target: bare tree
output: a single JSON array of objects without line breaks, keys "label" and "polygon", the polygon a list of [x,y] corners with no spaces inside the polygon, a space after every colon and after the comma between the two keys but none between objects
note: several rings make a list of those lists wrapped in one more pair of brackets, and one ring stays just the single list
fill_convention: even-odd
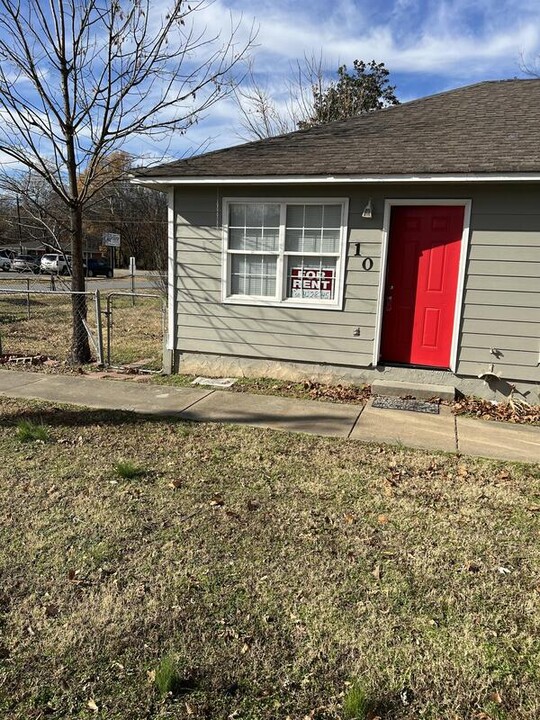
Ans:
[{"label": "bare tree", "polygon": [[110,171],[115,173],[115,177],[105,189],[95,195],[91,205],[87,210],[84,224],[86,239],[96,244],[104,231],[118,233],[122,238],[122,245],[119,253],[121,262],[126,263],[130,255],[137,259],[137,266],[142,268],[163,270],[166,266],[167,226],[167,198],[164,193],[138,185],[134,185],[130,182],[131,170],[134,158],[125,152],[116,152],[108,164]]},{"label": "bare tree", "polygon": [[[63,204],[69,223],[72,259],[72,291],[85,290],[83,267],[83,213],[95,194],[111,181],[111,173],[106,172],[107,158],[130,139],[139,136],[157,138],[162,142],[174,132],[184,134],[206,110],[234,88],[233,71],[251,45],[251,36],[237,46],[240,28],[232,23],[225,40],[196,28],[209,4],[199,0],[190,5],[184,0],[174,0],[166,13],[158,0],[0,0],[0,151],[13,160],[13,167],[4,172],[5,185],[10,186],[21,168],[43,178]],[[91,358],[85,326],[86,304],[84,295],[73,295],[73,324],[72,359],[83,364]]]},{"label": "bare tree", "polygon": [[527,58],[522,53],[520,64],[520,70],[525,74],[533,78],[540,78],[540,54],[532,58]]},{"label": "bare tree", "polygon": [[281,99],[272,94],[265,83],[258,77],[251,62],[246,73],[248,82],[234,92],[241,116],[239,137],[246,140],[261,139],[361,114],[399,103],[394,93],[395,87],[388,84],[389,72],[382,63],[354,60],[352,72],[348,72],[345,65],[340,66],[336,72],[329,72],[321,55],[306,57],[293,67],[291,78],[285,83]]},{"label": "bare tree", "polygon": [[280,90],[279,97],[269,89],[267,81],[257,76],[253,60],[248,60],[245,82],[236,88],[234,94],[237,105],[240,111],[240,129],[237,134],[243,140],[262,139],[294,131],[302,120],[310,116],[313,111],[313,94],[315,90],[322,92],[328,85],[326,78],[328,73],[324,68],[324,60],[322,55],[306,56],[291,67],[291,77],[287,79]]},{"label": "bare tree", "polygon": [[[66,245],[70,239],[70,226],[69,219],[66,215],[64,204],[43,177],[32,171],[11,173],[2,172],[0,180],[3,189],[8,191],[10,200],[13,207],[12,213],[13,223],[18,225],[25,240],[37,244],[44,250],[54,250],[62,254]],[[21,203],[17,212],[15,205],[20,197]]]}]

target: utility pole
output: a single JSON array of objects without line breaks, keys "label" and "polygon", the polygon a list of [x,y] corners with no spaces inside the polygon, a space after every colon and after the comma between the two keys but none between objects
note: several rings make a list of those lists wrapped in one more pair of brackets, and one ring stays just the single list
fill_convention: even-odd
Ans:
[{"label": "utility pole", "polygon": [[19,250],[19,254],[21,255],[23,254],[22,239],[21,225],[20,208],[20,204],[19,197],[17,194],[16,199],[17,214],[18,224]]}]

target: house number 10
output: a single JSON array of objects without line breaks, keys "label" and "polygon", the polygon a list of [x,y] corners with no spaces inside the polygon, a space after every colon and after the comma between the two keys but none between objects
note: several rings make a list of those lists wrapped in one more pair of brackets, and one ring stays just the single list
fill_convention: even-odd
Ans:
[{"label": "house number 10", "polygon": [[[362,268],[366,271],[372,270],[374,263],[372,257],[365,257],[362,261]],[[360,243],[356,242],[355,245],[355,256],[361,256],[360,247]]]}]

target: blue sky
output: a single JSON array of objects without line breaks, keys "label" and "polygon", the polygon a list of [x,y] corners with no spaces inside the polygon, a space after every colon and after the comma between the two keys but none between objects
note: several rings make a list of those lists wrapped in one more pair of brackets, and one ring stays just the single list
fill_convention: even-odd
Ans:
[{"label": "blue sky", "polygon": [[[252,53],[256,73],[272,96],[282,99],[284,86],[295,62],[307,55],[323,53],[327,67],[334,68],[343,63],[350,65],[355,58],[384,62],[391,72],[391,82],[397,86],[397,94],[401,102],[483,80],[525,77],[522,68],[524,59],[531,64],[540,53],[540,2],[536,0],[380,0],[309,0],[217,0],[200,15],[211,33],[222,30],[225,36],[230,18],[242,21],[242,32],[247,35],[253,21],[258,29],[256,45]],[[173,143],[169,151],[172,156],[191,154],[200,144],[207,144],[209,150],[239,143],[237,109],[232,101],[226,101],[211,109],[206,117],[183,138]]]}]

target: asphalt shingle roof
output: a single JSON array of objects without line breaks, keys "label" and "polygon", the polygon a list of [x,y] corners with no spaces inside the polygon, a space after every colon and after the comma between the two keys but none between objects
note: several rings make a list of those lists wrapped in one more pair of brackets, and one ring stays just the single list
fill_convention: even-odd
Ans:
[{"label": "asphalt shingle roof", "polygon": [[385,175],[487,173],[517,173],[540,172],[540,79],[488,81],[420,99],[350,119],[217,151],[151,168],[138,170],[138,177],[224,177]]}]

